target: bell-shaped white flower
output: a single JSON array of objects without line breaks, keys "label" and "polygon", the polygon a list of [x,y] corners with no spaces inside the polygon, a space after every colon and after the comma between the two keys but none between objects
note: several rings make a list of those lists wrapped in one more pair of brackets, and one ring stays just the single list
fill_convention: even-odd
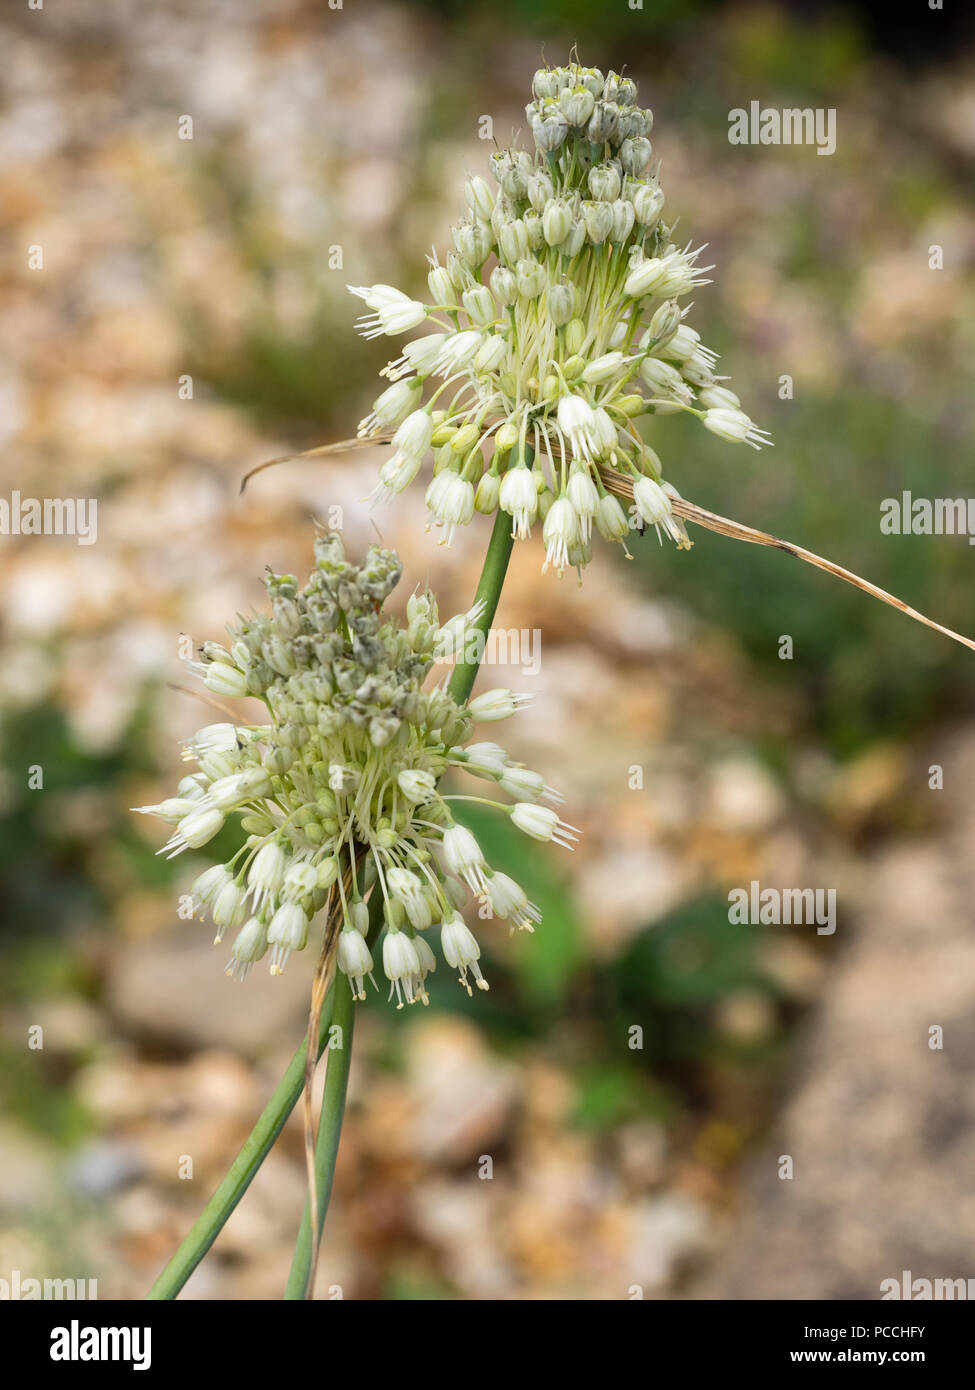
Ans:
[{"label": "bell-shaped white flower", "polygon": [[465,880],[473,893],[481,893],[484,889],[485,881],[484,868],[485,862],[483,853],[475,837],[466,827],[454,825],[444,831],[442,844],[445,864],[449,872]]},{"label": "bell-shaped white flower", "polygon": [[572,841],[579,837],[579,831],[561,820],[555,811],[533,803],[520,802],[511,808],[511,819],[516,826],[532,838],[542,841],[552,841],[566,848],[572,848]]},{"label": "bell-shaped white flower", "polygon": [[292,950],[303,950],[307,942],[309,922],[304,910],[295,902],[284,902],[275,912],[268,926],[267,936],[268,944],[272,947],[270,972],[273,976],[281,974]]},{"label": "bell-shaped white flower", "polygon": [[447,964],[453,969],[458,970],[460,982],[471,996],[472,991],[467,979],[468,971],[473,975],[478,989],[488,990],[489,986],[483,976],[478,963],[480,956],[480,947],[461,916],[457,913],[444,922],[441,931],[441,947]]},{"label": "bell-shaped white flower", "polygon": [[362,934],[354,928],[348,927],[340,931],[337,952],[337,965],[339,970],[348,977],[353,996],[360,1000],[365,1000],[364,981],[366,977],[372,978],[374,963],[367,943]]}]

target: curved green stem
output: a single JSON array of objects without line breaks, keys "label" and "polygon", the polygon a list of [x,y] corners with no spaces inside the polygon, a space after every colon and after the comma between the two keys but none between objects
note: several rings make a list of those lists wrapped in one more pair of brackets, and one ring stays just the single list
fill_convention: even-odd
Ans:
[{"label": "curved green stem", "polygon": [[341,1029],[339,1046],[329,1046],[324,1093],[315,1150],[315,1162],[318,1216],[318,1229],[312,1240],[310,1202],[306,1199],[301,1225],[285,1294],[285,1300],[309,1299],[313,1293],[314,1256],[322,1235],[331,1192],[344,1112],[352,1048],[355,1008],[352,991],[343,980],[333,1009],[332,1028]]},{"label": "curved green stem", "polygon": [[[190,1276],[208,1251],[247,1189],[277,1138],[302,1092],[307,1048],[303,1039],[258,1121],[224,1178],[176,1252],[160,1274],[146,1296],[149,1300],[170,1300],[176,1298]],[[333,984],[323,1004],[319,1030],[318,1055],[322,1055],[331,1023],[335,993]]]}]

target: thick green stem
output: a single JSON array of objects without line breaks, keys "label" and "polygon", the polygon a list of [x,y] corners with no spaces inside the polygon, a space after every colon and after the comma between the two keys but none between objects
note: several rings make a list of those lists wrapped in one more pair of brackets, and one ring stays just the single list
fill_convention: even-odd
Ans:
[{"label": "thick green stem", "polygon": [[[474,626],[485,640],[490,630],[498,605],[513,545],[512,518],[499,508],[474,599],[483,601],[484,609]],[[469,697],[479,668],[483,648],[479,646],[477,655],[470,660],[463,659],[468,648],[465,641],[465,649],[455,666],[448,686],[449,694],[459,704],[464,704]],[[530,466],[534,454],[529,446],[525,448],[525,463]]]},{"label": "thick green stem", "polygon": [[333,1011],[332,1028],[342,1030],[337,1036],[338,1044],[327,1048],[327,1066],[323,1100],[316,1143],[315,1160],[318,1219],[318,1228],[314,1242],[312,1238],[310,1203],[307,1199],[285,1294],[285,1300],[299,1300],[312,1297],[313,1290],[310,1278],[315,1250],[321,1239],[331,1193],[345,1105],[352,1048],[355,1006],[351,990],[343,979]]},{"label": "thick green stem", "polygon": [[[303,1039],[253,1130],[202,1213],[147,1294],[150,1300],[173,1300],[210,1248],[229,1217],[244,1194],[283,1128],[303,1089],[307,1045]],[[332,1019],[334,992],[334,984],[323,1004],[319,1030],[318,1055],[323,1051]]]}]

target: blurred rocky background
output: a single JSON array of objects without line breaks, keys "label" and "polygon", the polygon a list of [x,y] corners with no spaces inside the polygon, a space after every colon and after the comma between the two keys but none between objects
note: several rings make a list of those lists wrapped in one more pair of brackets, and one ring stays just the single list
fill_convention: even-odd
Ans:
[{"label": "blurred rocky background", "polygon": [[[350,548],[381,535],[402,551],[408,584],[429,579],[449,612],[470,602],[487,531],[475,525],[447,552],[425,531],[420,489],[370,516],[377,452],[279,466],[237,494],[243,471],[268,457],[349,435],[371,402],[388,346],[357,339],[346,282],[421,286],[430,244],[444,249],[467,171],[482,171],[493,145],[477,137],[486,114],[501,144],[521,128],[532,70],[578,46],[583,62],[631,71],[656,116],[655,149],[682,235],[709,242],[716,282],[698,293],[695,320],[776,449],[758,455],[723,444],[676,417],[653,425],[671,480],[692,500],[830,555],[950,625],[975,634],[970,550],[964,537],[882,536],[879,504],[887,496],[967,497],[972,488],[975,46],[956,18],[922,7],[904,24],[868,6],[540,3],[314,4],[296,0],[75,4],[7,10],[0,22],[0,419],[3,495],[98,498],[98,539],[0,536],[0,864],[4,908],[0,938],[0,1274],[97,1278],[101,1297],[140,1297],[223,1174],[303,1032],[311,960],[231,985],[205,928],[175,915],[195,864],[156,858],[160,831],[126,809],[161,797],[177,777],[177,741],[207,719],[181,674],[179,636],[220,638],[225,619],[260,599],[263,566],[300,571],[310,560],[313,522],[340,506]],[[545,910],[532,939],[482,931],[491,992],[470,1003],[451,978],[436,978],[430,1010],[396,1013],[376,998],[360,1011],[350,1101],[318,1290],[380,1298],[875,1297],[885,1276],[970,1277],[975,1207],[970,1187],[975,981],[972,910],[973,656],[790,557],[698,532],[690,554],[638,539],[633,563],[602,551],[582,586],[541,575],[538,543],[518,545],[498,625],[541,632],[539,671],[488,674],[540,697],[505,735],[568,794],[567,818],[586,832],[575,855],[528,851],[488,817],[477,832]],[[300,1126],[293,1122],[186,1293],[199,1298],[280,1297],[304,1195]],[[837,889],[838,931],[729,924],[728,889],[751,882]],[[750,104],[836,108],[837,150],[729,145],[727,112]]]}]

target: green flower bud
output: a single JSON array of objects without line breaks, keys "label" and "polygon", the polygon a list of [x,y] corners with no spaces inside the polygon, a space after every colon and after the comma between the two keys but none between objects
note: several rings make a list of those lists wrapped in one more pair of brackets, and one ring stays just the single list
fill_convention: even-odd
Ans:
[{"label": "green flower bud", "polygon": [[455,455],[464,455],[476,443],[480,433],[478,427],[472,423],[468,423],[455,432],[449,447]]},{"label": "green flower bud", "polygon": [[563,372],[568,382],[573,382],[581,378],[584,371],[587,365],[587,360],[582,356],[575,354],[567,359],[563,365]]},{"label": "green flower bud", "polygon": [[495,474],[488,472],[482,476],[477,486],[474,503],[475,510],[484,515],[492,515],[497,509],[500,490],[500,478]]},{"label": "green flower bud", "polygon": [[572,319],[566,328],[565,338],[566,348],[571,355],[580,351],[587,336],[586,325],[582,319],[577,317]]}]

